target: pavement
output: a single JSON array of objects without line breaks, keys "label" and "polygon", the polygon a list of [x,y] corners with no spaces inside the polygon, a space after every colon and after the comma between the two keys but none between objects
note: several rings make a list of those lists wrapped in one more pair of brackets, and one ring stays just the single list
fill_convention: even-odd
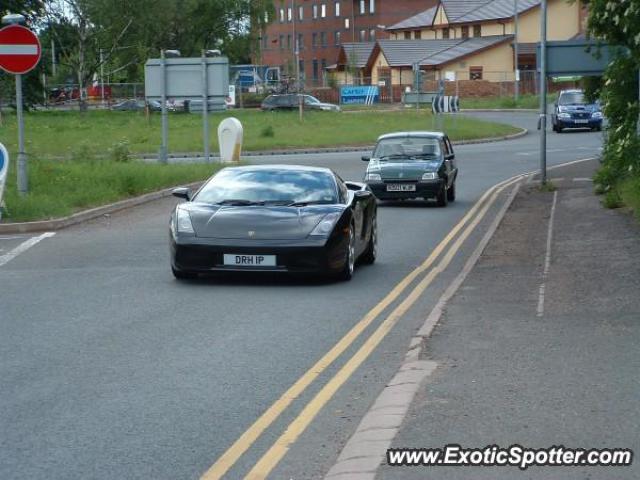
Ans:
[{"label": "pavement", "polygon": [[[598,163],[588,162],[552,171],[551,179],[557,189],[549,250],[547,245],[554,194],[530,185],[523,187],[475,268],[448,304],[434,332],[425,343],[420,358],[437,366],[418,390],[400,430],[391,443],[392,448],[441,448],[450,443],[479,449],[492,444],[505,447],[515,444],[536,448],[560,445],[570,448],[626,448],[640,452],[640,383],[639,379],[640,309],[640,226],[628,213],[603,209],[590,181]],[[632,467],[532,467],[523,472],[514,467],[388,466],[384,461],[375,479],[640,479],[640,467],[636,461]],[[545,275],[546,255],[550,264]]]},{"label": "pavement", "polygon": [[[456,159],[461,170],[456,201],[444,210],[422,202],[384,203],[379,207],[380,257],[374,266],[361,266],[349,284],[266,276],[219,277],[195,282],[175,282],[168,265],[168,216],[177,199],[166,198],[44,235],[0,235],[0,466],[0,478],[65,479],[183,479],[200,477],[224,458],[224,474],[202,478],[252,478],[318,479],[327,473],[366,412],[403,363],[408,344],[451,281],[457,276],[513,191],[513,184],[492,196],[485,195],[495,184],[538,168],[535,113],[478,113],[473,116],[502,121],[531,130],[527,136],[505,142],[455,147]],[[295,163],[331,167],[344,179],[361,180],[366,165],[358,152],[260,157],[254,163]],[[548,162],[552,166],[599,154],[603,139],[599,133],[550,134]],[[446,265],[431,260],[434,252],[449,259]]]}]

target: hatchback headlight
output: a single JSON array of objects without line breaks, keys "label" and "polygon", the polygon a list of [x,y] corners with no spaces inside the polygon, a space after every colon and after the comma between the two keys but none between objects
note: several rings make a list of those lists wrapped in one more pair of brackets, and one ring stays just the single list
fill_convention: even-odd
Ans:
[{"label": "hatchback headlight", "polygon": [[373,181],[381,181],[381,175],[377,173],[367,173],[366,178],[366,180]]},{"label": "hatchback headlight", "polygon": [[437,174],[434,172],[427,172],[422,175],[422,180],[434,180],[437,178]]},{"label": "hatchback headlight", "polygon": [[563,119],[570,119],[571,117],[572,116],[568,113],[559,113],[558,116],[558,118]]},{"label": "hatchback headlight", "polygon": [[176,227],[178,233],[194,234],[195,232],[191,220],[189,213],[186,209],[177,208],[176,213]]},{"label": "hatchback headlight", "polygon": [[312,236],[321,236],[326,237],[332,232],[335,225],[341,216],[341,212],[332,212],[323,217],[321,221],[315,227],[310,234]]},{"label": "hatchback headlight", "polygon": [[592,118],[597,119],[602,119],[603,117],[603,116],[602,112],[598,111],[592,113]]}]

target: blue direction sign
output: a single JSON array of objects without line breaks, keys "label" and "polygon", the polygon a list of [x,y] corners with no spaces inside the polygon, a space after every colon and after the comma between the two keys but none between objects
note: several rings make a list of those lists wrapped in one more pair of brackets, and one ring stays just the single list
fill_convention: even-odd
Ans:
[{"label": "blue direction sign", "polygon": [[0,207],[2,204],[2,200],[5,182],[9,165],[9,156],[7,151],[3,144],[0,143]]}]

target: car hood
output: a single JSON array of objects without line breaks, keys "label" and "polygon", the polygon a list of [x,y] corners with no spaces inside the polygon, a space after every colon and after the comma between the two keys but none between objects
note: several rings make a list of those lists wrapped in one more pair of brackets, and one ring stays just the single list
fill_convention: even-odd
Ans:
[{"label": "car hood", "polygon": [[270,206],[220,206],[197,203],[191,204],[182,204],[181,208],[187,206],[196,236],[204,238],[269,240],[298,240],[306,238],[326,214],[337,209],[328,205],[302,207]]},{"label": "car hood", "polygon": [[413,160],[411,161],[391,161],[377,162],[376,166],[371,166],[368,173],[379,173],[384,180],[419,180],[425,172],[435,172],[440,168],[441,160],[427,160],[421,161]]}]

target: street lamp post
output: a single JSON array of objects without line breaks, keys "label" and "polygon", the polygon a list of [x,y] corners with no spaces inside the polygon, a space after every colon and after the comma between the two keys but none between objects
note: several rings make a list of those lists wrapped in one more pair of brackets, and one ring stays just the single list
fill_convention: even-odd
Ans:
[{"label": "street lamp post", "polygon": [[519,62],[519,56],[518,33],[519,24],[518,7],[518,0],[514,0],[514,46],[515,68],[514,91],[515,102],[517,103],[519,99],[519,83],[520,79]]},{"label": "street lamp post", "polygon": [[540,66],[540,116],[539,123],[541,131],[540,142],[540,158],[541,184],[545,186],[547,179],[547,168],[546,150],[547,146],[546,137],[547,97],[547,78],[546,55],[547,29],[547,0],[542,0],[541,5],[541,25]]}]

